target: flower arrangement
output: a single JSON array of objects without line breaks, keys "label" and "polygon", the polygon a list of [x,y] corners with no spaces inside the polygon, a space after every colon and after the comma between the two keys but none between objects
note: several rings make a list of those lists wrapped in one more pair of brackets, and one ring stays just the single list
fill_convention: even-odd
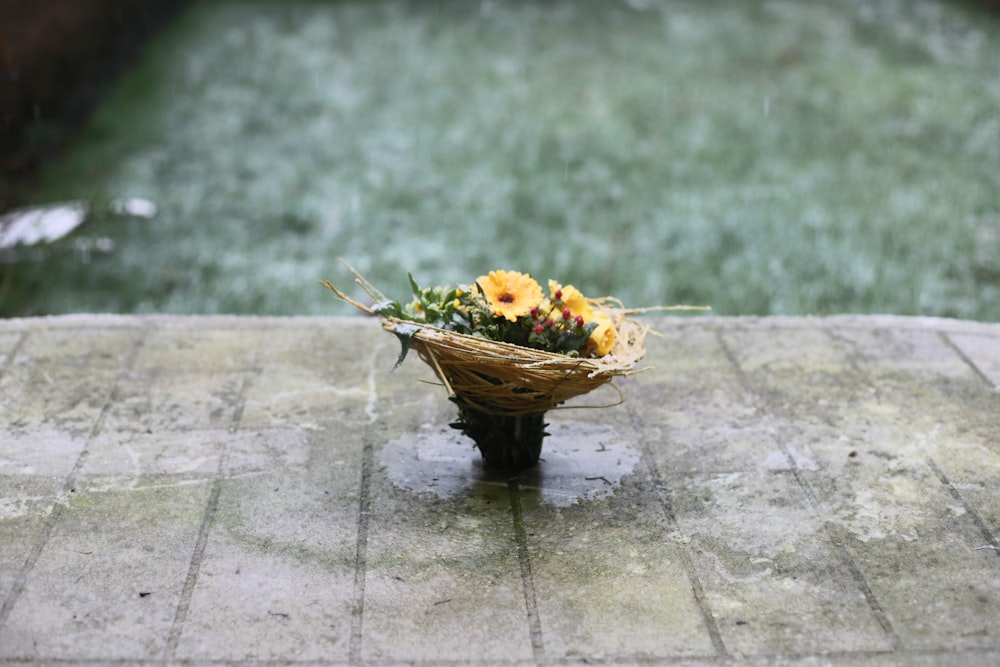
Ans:
[{"label": "flower arrangement", "polygon": [[[433,369],[458,407],[459,417],[452,425],[473,439],[487,467],[513,473],[535,466],[539,459],[545,434],[545,413],[575,396],[589,392],[618,376],[629,375],[645,352],[644,339],[648,329],[626,316],[639,310],[628,310],[614,298],[587,299],[577,288],[549,279],[547,293],[529,274],[513,271],[493,270],[467,285],[423,288],[410,276],[412,299],[404,301],[390,300],[352,268],[357,284],[369,295],[375,305],[361,304],[327,281],[320,282],[343,300],[382,319],[383,328],[395,334],[403,344],[397,367],[412,348]],[[704,309],[676,305],[667,309]]]}]

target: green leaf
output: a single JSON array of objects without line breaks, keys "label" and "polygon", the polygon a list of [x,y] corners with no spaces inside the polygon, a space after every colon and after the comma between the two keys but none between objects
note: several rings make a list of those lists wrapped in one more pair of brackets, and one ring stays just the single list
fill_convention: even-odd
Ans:
[{"label": "green leaf", "polygon": [[421,330],[421,327],[413,324],[399,323],[394,327],[392,331],[400,341],[401,345],[401,352],[393,368],[394,371],[400,366],[406,357],[411,346],[412,340],[415,334]]},{"label": "green leaf", "polygon": [[391,316],[400,317],[402,314],[402,308],[397,301],[391,301],[387,300],[373,305],[371,309],[373,313],[383,316]]}]

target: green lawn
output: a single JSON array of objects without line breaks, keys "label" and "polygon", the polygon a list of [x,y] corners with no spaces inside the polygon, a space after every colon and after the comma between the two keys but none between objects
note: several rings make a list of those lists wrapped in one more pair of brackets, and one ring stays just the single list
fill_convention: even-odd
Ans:
[{"label": "green lawn", "polygon": [[[519,0],[196,2],[155,41],[105,101],[65,159],[48,167],[35,198],[39,203],[73,198],[146,197],[160,207],[152,222],[96,216],[77,235],[7,266],[3,316],[86,311],[203,313],[334,314],[351,312],[316,284],[320,278],[350,284],[335,258],[345,256],[389,294],[405,295],[407,270],[424,284],[466,282],[492,268],[513,268],[575,284],[590,295],[615,294],[631,305],[710,303],[718,314],[898,313],[1000,321],[1000,14],[946,1],[793,0],[789,1]],[[80,245],[102,236],[115,241],[111,253],[83,253]]]}]

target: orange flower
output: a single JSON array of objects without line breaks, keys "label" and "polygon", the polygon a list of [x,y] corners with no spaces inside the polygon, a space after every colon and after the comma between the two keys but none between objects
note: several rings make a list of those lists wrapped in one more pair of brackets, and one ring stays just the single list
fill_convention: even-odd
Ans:
[{"label": "orange flower", "polygon": [[499,270],[490,272],[488,276],[480,276],[476,282],[491,309],[494,316],[501,316],[512,322],[516,321],[518,317],[529,314],[532,308],[537,307],[543,300],[542,290],[538,283],[527,274],[514,271],[505,271]]},{"label": "orange flower", "polygon": [[611,351],[615,344],[617,338],[617,334],[610,316],[603,312],[598,312],[595,316],[595,320],[598,324],[588,339],[587,344],[587,350],[592,351],[599,357],[606,355]]}]

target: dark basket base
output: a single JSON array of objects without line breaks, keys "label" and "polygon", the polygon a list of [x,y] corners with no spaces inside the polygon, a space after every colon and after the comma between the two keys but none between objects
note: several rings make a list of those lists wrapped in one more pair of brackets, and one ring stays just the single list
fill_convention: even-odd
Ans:
[{"label": "dark basket base", "polygon": [[484,466],[489,469],[512,474],[519,473],[536,465],[540,457],[545,432],[544,413],[513,416],[486,413],[459,405],[459,420],[450,425],[455,428],[461,429],[463,433],[473,439],[483,458]]}]

